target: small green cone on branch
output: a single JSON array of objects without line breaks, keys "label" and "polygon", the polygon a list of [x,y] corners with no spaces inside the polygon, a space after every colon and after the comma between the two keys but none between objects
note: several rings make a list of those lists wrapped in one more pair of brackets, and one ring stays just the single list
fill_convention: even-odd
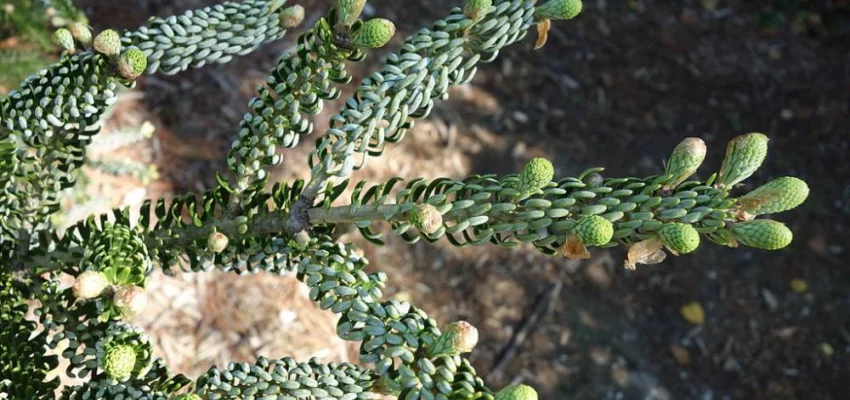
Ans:
[{"label": "small green cone on branch", "polygon": [[294,28],[298,26],[302,23],[305,18],[305,10],[303,6],[299,5],[295,5],[282,11],[279,16],[280,24],[283,28],[289,29]]},{"label": "small green cone on branch", "polygon": [[614,230],[613,224],[609,221],[597,215],[581,216],[573,230],[573,232],[584,245],[591,246],[602,246],[610,242],[613,236]]},{"label": "small green cone on branch", "polygon": [[132,345],[115,345],[107,349],[102,363],[102,367],[108,376],[113,379],[119,381],[124,381],[130,378],[135,367],[136,359],[136,352]]},{"label": "small green cone on branch", "polygon": [[698,232],[691,225],[677,222],[667,223],[658,231],[659,237],[668,249],[677,255],[690,253],[698,248],[700,243],[700,237]]},{"label": "small green cone on branch", "polygon": [[432,234],[438,231],[443,225],[443,221],[442,216],[438,209],[432,205],[428,204],[420,204],[408,213],[409,217],[409,222],[417,229],[426,234]]},{"label": "small green cone on branch", "polygon": [[727,152],[718,175],[716,183],[720,186],[725,188],[729,188],[751,176],[761,165],[767,154],[768,142],[769,140],[767,136],[761,133],[749,133],[744,135],[736,137],[730,141],[727,147]]},{"label": "small green cone on branch", "polygon": [[444,355],[448,355],[453,356],[471,352],[477,344],[479,336],[477,328],[465,321],[458,321],[448,325],[433,346],[429,356],[434,357]]},{"label": "small green cone on branch", "polygon": [[464,15],[474,22],[480,21],[487,13],[492,6],[492,0],[468,0],[464,10]]},{"label": "small green cone on branch", "polygon": [[86,24],[77,22],[71,25],[69,29],[74,39],[84,46],[90,46],[92,42],[92,33],[90,29]]},{"label": "small green cone on branch", "polygon": [[118,69],[120,74],[125,78],[130,80],[134,80],[143,73],[147,67],[147,58],[142,50],[134,47],[127,50],[123,53],[121,55],[118,62]]},{"label": "small green cone on branch", "polygon": [[366,0],[339,0],[337,9],[338,15],[338,24],[344,26],[350,26],[358,20],[366,4]]},{"label": "small green cone on branch", "polygon": [[521,385],[512,385],[504,388],[497,393],[494,400],[538,400],[538,394],[532,387],[520,384]]},{"label": "small green cone on branch", "polygon": [[218,254],[223,252],[227,247],[229,243],[229,238],[221,232],[214,232],[209,235],[207,242],[207,246],[208,250],[214,253]]},{"label": "small green cone on branch", "polygon": [[53,33],[52,38],[53,42],[64,50],[71,52],[73,52],[75,49],[74,39],[72,34],[69,30],[64,28],[60,28]]},{"label": "small green cone on branch", "polygon": [[668,188],[673,189],[693,175],[704,161],[707,149],[705,143],[701,138],[691,137],[685,139],[676,146],[671,155],[666,165],[665,174],[673,176],[667,184]]},{"label": "small green cone on branch", "polygon": [[72,291],[75,297],[82,300],[96,298],[102,294],[109,284],[106,276],[102,272],[96,271],[86,271],[77,276],[72,287]]},{"label": "small green cone on branch", "polygon": [[108,29],[99,33],[93,40],[93,47],[97,52],[110,57],[117,56],[121,51],[121,47],[120,36],[115,30]]},{"label": "small green cone on branch", "polygon": [[795,177],[781,177],[765,184],[738,199],[740,209],[750,215],[755,216],[765,214],[782,212],[795,208],[804,202],[808,196],[809,192],[809,188],[805,182]]},{"label": "small green cone on branch", "polygon": [[518,189],[524,196],[536,193],[550,183],[554,176],[554,168],[551,162],[544,158],[534,158],[525,165],[520,176],[520,180]]},{"label": "small green cone on branch", "polygon": [[566,20],[571,19],[580,14],[583,6],[581,0],[551,0],[541,5],[536,6],[534,15],[536,20]]},{"label": "small green cone on branch", "polygon": [[388,20],[380,18],[376,18],[366,22],[355,32],[352,40],[354,45],[360,48],[371,49],[379,48],[385,45],[391,40],[395,33],[396,29],[394,24]]},{"label": "small green cone on branch", "polygon": [[767,250],[777,250],[785,247],[789,245],[793,238],[793,234],[789,228],[784,224],[778,221],[761,219],[739,222],[734,223],[730,229],[733,236],[738,242],[747,246]]}]

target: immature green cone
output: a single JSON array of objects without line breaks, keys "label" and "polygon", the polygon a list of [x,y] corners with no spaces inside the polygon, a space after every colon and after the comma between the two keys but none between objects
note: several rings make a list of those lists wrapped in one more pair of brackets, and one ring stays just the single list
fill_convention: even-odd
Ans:
[{"label": "immature green cone", "polygon": [[763,214],[783,212],[795,208],[804,202],[808,196],[809,190],[806,182],[794,177],[781,177],[765,184],[738,199],[741,210],[751,215],[755,216]]},{"label": "immature green cone", "polygon": [[534,158],[525,165],[520,176],[520,181],[518,190],[524,194],[532,194],[537,192],[551,182],[554,176],[554,168],[551,162],[544,158]]},{"label": "immature green cone", "polygon": [[465,321],[458,321],[448,325],[435,343],[431,352],[431,356],[442,355],[456,355],[471,352],[477,344],[479,336],[477,328]]},{"label": "immature green cone", "polygon": [[428,204],[420,204],[409,212],[409,221],[414,227],[427,234],[433,234],[441,228],[443,224],[442,216],[438,209],[432,205]]},{"label": "immature green cone", "polygon": [[613,224],[607,220],[597,215],[590,216],[581,216],[576,225],[573,229],[573,233],[577,236],[582,243],[587,246],[601,246],[610,242],[613,236],[614,230]]},{"label": "immature green cone", "polygon": [[90,46],[92,42],[92,32],[86,24],[80,23],[73,23],[69,29],[74,39],[75,39],[84,46]]},{"label": "immature green cone", "polygon": [[534,15],[537,20],[566,20],[571,19],[580,14],[583,5],[581,0],[551,0],[541,5],[536,6]]},{"label": "immature green cone", "polygon": [[134,47],[127,50],[123,53],[121,55],[118,62],[118,69],[120,74],[125,78],[130,80],[134,80],[143,73],[147,67],[147,58],[142,50]]},{"label": "immature green cone", "polygon": [[129,345],[116,345],[111,347],[107,350],[103,360],[102,368],[110,378],[119,381],[125,381],[131,376],[135,367],[136,359],[136,353],[133,347]]},{"label": "immature green cone", "polygon": [[658,232],[659,237],[667,248],[677,254],[686,254],[698,249],[700,242],[700,237],[695,228],[688,224],[675,222],[671,223],[666,223]]},{"label": "immature green cone", "polygon": [[72,52],[75,50],[75,46],[74,39],[72,34],[69,30],[64,28],[60,28],[53,33],[52,38],[53,42],[60,47],[65,50]]},{"label": "immature green cone", "polygon": [[492,6],[492,0],[468,0],[464,9],[464,13],[471,21],[477,22],[481,20],[487,13]]},{"label": "immature green cone", "polygon": [[221,232],[214,232],[209,235],[207,242],[207,246],[208,250],[214,253],[218,254],[224,251],[227,247],[229,243],[229,238]]},{"label": "immature green cone", "polygon": [[767,154],[768,142],[769,140],[767,136],[761,133],[749,133],[744,135],[736,137],[729,142],[726,155],[717,178],[717,182],[720,186],[728,188],[750,177],[761,165]]},{"label": "immature green cone", "polygon": [[282,11],[279,16],[280,24],[283,27],[287,29],[295,28],[301,24],[305,18],[305,10],[303,6],[299,5],[295,5]]},{"label": "immature green cone", "polygon": [[514,385],[506,387],[499,391],[495,396],[495,400],[538,400],[538,394],[532,387],[520,384],[521,385]]},{"label": "immature green cone", "polygon": [[368,49],[374,49],[379,48],[387,44],[392,39],[396,29],[394,24],[388,20],[380,18],[376,18],[365,22],[356,32],[353,37],[353,44],[358,47]]},{"label": "immature green cone", "polygon": [[781,222],[763,219],[751,220],[753,221],[736,222],[730,229],[735,239],[740,243],[750,247],[768,250],[777,250],[785,247],[789,245],[793,238],[793,234],[789,228]]},{"label": "immature green cone", "polygon": [[338,24],[346,26],[349,26],[358,20],[366,4],[366,0],[339,0],[337,9],[338,13]]},{"label": "immature green cone", "polygon": [[72,291],[75,297],[79,299],[91,299],[100,296],[109,284],[106,276],[102,272],[96,271],[86,271],[77,276],[72,287]]},{"label": "immature green cone", "polygon": [[120,36],[115,30],[108,29],[99,33],[93,40],[93,46],[96,51],[107,56],[117,56],[121,51],[121,47]]},{"label": "immature green cone", "polygon": [[705,143],[701,138],[691,137],[685,139],[675,147],[666,165],[665,174],[673,176],[667,184],[668,188],[675,188],[694,174],[703,162],[705,158],[707,149]]},{"label": "immature green cone", "polygon": [[116,307],[124,318],[129,319],[143,311],[147,305],[147,297],[143,289],[137,286],[130,285],[132,286],[125,286],[118,289],[113,296],[113,302]]}]

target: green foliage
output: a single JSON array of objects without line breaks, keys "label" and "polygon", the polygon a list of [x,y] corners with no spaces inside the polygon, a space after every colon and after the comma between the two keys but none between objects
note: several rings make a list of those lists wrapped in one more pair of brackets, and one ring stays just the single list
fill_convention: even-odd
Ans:
[{"label": "green foliage", "polygon": [[[407,241],[448,239],[456,247],[489,243],[508,248],[528,243],[544,253],[583,257],[590,246],[613,247],[651,241],[681,255],[696,250],[702,235],[722,245],[778,249],[790,243],[791,231],[779,222],[751,218],[760,213],[784,211],[802,203],[809,191],[804,182],[784,177],[737,199],[729,193],[735,185],[753,174],[766,156],[767,137],[757,133],[733,139],[719,173],[703,181],[692,179],[705,156],[704,142],[690,137],[676,147],[662,175],[622,178],[601,176],[602,168],[591,168],[578,176],[556,178],[551,161],[532,159],[520,174],[472,176],[458,180],[443,178],[356,184],[348,206],[333,206],[349,185],[350,174],[403,138],[416,119],[428,117],[435,102],[448,97],[450,88],[472,80],[479,64],[493,60],[503,48],[522,39],[539,20],[573,18],[582,6],[576,0],[553,0],[538,6],[535,0],[474,1],[405,39],[398,53],[387,56],[383,68],[365,78],[317,140],[309,159],[310,180],[268,185],[268,170],[281,162],[278,147],[289,148],[315,129],[311,119],[350,82],[349,63],[365,59],[367,50],[386,44],[394,34],[394,24],[382,19],[359,21],[365,0],[343,0],[299,36],[295,50],[281,57],[249,106],[227,159],[229,176],[218,174],[218,185],[207,192],[145,201],[139,210],[117,209],[106,215],[92,216],[60,231],[51,224],[60,191],[73,187],[90,146],[119,146],[138,140],[138,135],[98,143],[93,139],[120,86],[132,87],[140,73],[170,74],[211,63],[224,63],[284,34],[284,30],[304,18],[299,6],[284,8],[284,0],[245,0],[151,20],[133,32],[102,31],[89,43],[86,27],[72,25],[69,32],[75,52],[30,78],[0,103],[0,255],[2,266],[0,346],[20,357],[0,361],[0,394],[36,397],[49,395],[57,384],[39,380],[57,361],[44,355],[44,346],[58,350],[69,363],[64,374],[85,379],[85,384],[63,388],[62,399],[119,398],[139,399],[196,398],[377,398],[378,394],[392,394],[403,400],[428,399],[534,400],[537,392],[527,386],[512,386],[494,394],[462,355],[472,350],[478,339],[477,329],[463,321],[441,328],[425,312],[406,302],[383,299],[387,274],[370,270],[361,250],[335,239],[338,224],[353,223],[369,241],[383,243],[371,224],[383,221]],[[164,270],[293,273],[307,286],[310,299],[339,316],[336,333],[343,339],[359,342],[359,366],[261,358],[255,363],[214,367],[194,382],[165,368],[142,332],[123,321],[144,310],[144,288],[154,267]],[[36,325],[23,319],[26,299],[41,303],[37,316],[45,331],[28,340]],[[59,282],[64,274],[77,279],[70,289]],[[62,46],[69,45],[66,33],[60,33]]]}]

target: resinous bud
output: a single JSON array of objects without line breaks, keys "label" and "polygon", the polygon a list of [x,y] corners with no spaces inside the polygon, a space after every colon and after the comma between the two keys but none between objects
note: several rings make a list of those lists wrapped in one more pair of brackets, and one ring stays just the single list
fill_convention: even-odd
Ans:
[{"label": "resinous bud", "polygon": [[705,143],[701,138],[691,137],[685,139],[675,147],[666,165],[665,174],[673,176],[667,185],[670,188],[675,188],[694,174],[703,162],[705,158],[707,148]]},{"label": "resinous bud", "polygon": [[218,254],[223,252],[227,247],[229,243],[229,238],[224,234],[220,232],[214,232],[209,235],[207,242],[207,246],[208,250],[214,253]]},{"label": "resinous bud", "polygon": [[90,29],[86,24],[77,22],[71,25],[69,29],[74,39],[75,39],[80,43],[85,46],[90,46],[92,42],[92,33]]},{"label": "resinous bud", "polygon": [[512,385],[504,388],[497,393],[494,400],[538,400],[538,394],[532,387],[520,384],[518,385]]},{"label": "resinous bud", "polygon": [[537,20],[566,20],[571,19],[580,14],[583,6],[581,0],[551,0],[536,7],[534,15]]},{"label": "resinous bud", "polygon": [[728,188],[748,178],[760,167],[766,156],[769,140],[767,136],[761,133],[749,133],[744,135],[736,137],[730,141],[727,147],[727,151],[717,178],[717,184],[723,187]]},{"label": "resinous bud", "polygon": [[777,250],[785,247],[789,245],[793,238],[793,234],[789,228],[784,224],[778,221],[762,219],[739,222],[734,223],[730,229],[734,238],[740,243],[750,247],[768,250]]},{"label": "resinous bud", "polygon": [[396,30],[395,25],[389,20],[381,18],[377,18],[365,22],[354,34],[352,40],[353,44],[359,48],[372,49],[380,48],[388,43],[394,35]]},{"label": "resinous bud", "polygon": [[783,212],[797,207],[805,201],[809,194],[809,188],[806,182],[794,177],[781,177],[767,183],[738,199],[741,210],[753,216],[764,214]]},{"label": "resinous bud", "polygon": [[53,42],[64,50],[71,52],[73,52],[75,49],[74,39],[72,33],[68,29],[64,28],[60,28],[53,33],[52,38]]},{"label": "resinous bud", "polygon": [[477,22],[484,18],[484,17],[492,6],[492,0],[468,0],[464,9],[464,13],[466,17],[475,22]]},{"label": "resinous bud", "polygon": [[114,30],[108,29],[99,33],[93,40],[93,46],[96,52],[112,57],[120,54],[121,48],[121,43],[119,34]]},{"label": "resinous bud", "polygon": [[465,321],[460,321],[449,324],[446,328],[443,334],[447,336],[451,349],[451,353],[459,354],[471,352],[477,344],[479,336],[477,328]]},{"label": "resinous bud", "polygon": [[303,6],[299,5],[295,5],[282,11],[279,16],[280,24],[283,28],[289,29],[294,28],[298,26],[302,23],[305,18],[305,10]]},{"label": "resinous bud", "polygon": [[417,229],[426,234],[433,234],[441,228],[443,224],[442,216],[438,209],[434,206],[429,204],[420,204],[409,212],[409,222]]},{"label": "resinous bud", "polygon": [[75,297],[79,299],[91,299],[100,296],[109,284],[106,276],[102,272],[96,271],[86,271],[78,275],[72,287],[72,290]]},{"label": "resinous bud", "polygon": [[349,26],[358,20],[366,4],[366,0],[339,0],[337,9],[338,15],[338,24],[346,26]]},{"label": "resinous bud", "polygon": [[113,298],[113,302],[124,318],[129,319],[141,312],[147,307],[147,297],[143,288],[133,285],[129,286],[124,286],[115,291]]}]

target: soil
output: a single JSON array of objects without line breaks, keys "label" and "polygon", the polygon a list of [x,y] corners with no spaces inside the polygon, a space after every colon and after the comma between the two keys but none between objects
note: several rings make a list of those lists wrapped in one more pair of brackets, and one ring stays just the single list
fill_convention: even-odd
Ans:
[{"label": "soil", "polygon": [[[771,153],[763,166],[742,190],[750,189],[776,176],[793,175],[807,180],[813,192],[802,207],[776,217],[792,226],[796,239],[789,248],[776,252],[723,248],[706,243],[695,253],[629,271],[622,268],[625,250],[594,251],[594,258],[584,261],[545,257],[528,248],[505,250],[483,247],[458,250],[445,243],[411,245],[391,235],[380,249],[351,234],[345,238],[362,244],[373,265],[389,273],[388,295],[409,299],[443,323],[465,318],[480,329],[482,339],[470,359],[493,388],[520,381],[536,386],[544,399],[847,399],[845,384],[850,372],[850,269],[843,259],[850,250],[850,130],[850,28],[847,1],[624,1],[586,0],[583,14],[574,21],[555,23],[543,50],[532,50],[535,34],[504,52],[498,60],[482,68],[472,84],[456,90],[405,140],[356,176],[374,181],[392,176],[459,177],[472,173],[513,173],[530,157],[546,156],[555,162],[558,176],[572,176],[591,166],[603,165],[609,177],[658,174],[669,151],[684,137],[699,136],[707,142],[710,152],[700,175],[705,177],[719,165],[727,140],[744,132],[762,131],[771,138]],[[128,113],[137,113],[157,125],[154,157],[162,178],[149,189],[152,196],[210,188],[253,90],[283,51],[292,48],[295,33],[231,64],[173,75],[143,77]],[[207,301],[185,326],[152,331],[158,337],[192,332],[194,345],[207,341],[249,344],[219,348],[239,360],[299,347],[298,340],[317,340],[331,348],[332,322],[303,316],[320,312],[291,299],[277,299],[295,305],[311,334],[285,335],[289,348],[251,342],[257,337],[269,338],[250,326],[266,327],[294,317],[259,301]],[[95,27],[135,28],[151,15],[168,15],[212,3],[198,0],[116,2],[104,0],[78,0]],[[436,19],[461,0],[374,0],[366,11],[398,22],[397,40]],[[248,296],[247,287],[279,293],[283,277],[259,276],[239,287],[240,278],[221,275],[221,279],[163,278],[162,286],[196,285],[199,303],[214,293]],[[184,356],[169,355],[173,368],[197,374],[224,357],[192,348]],[[307,175],[304,159],[313,140],[303,140],[276,173],[283,180]],[[682,318],[682,305],[699,302],[706,316],[697,326]],[[244,306],[255,312],[273,314],[234,321],[216,314]],[[363,77],[379,63],[383,49],[355,68],[355,77]],[[307,0],[308,20],[317,17],[329,0]],[[324,356],[356,359],[356,346]],[[804,279],[809,289],[801,293],[790,287],[793,279]],[[338,107],[331,106],[316,120],[319,133],[326,124],[321,122]]]}]

